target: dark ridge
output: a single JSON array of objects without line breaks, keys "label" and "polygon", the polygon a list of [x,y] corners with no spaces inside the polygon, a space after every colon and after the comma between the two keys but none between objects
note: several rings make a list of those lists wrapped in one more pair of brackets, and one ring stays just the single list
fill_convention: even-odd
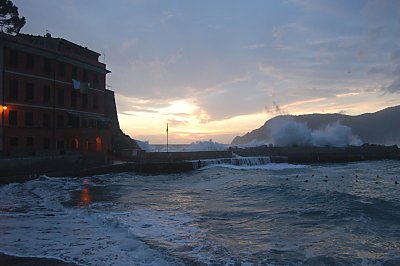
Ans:
[{"label": "dark ridge", "polygon": [[267,121],[264,125],[259,128],[247,133],[242,136],[238,136],[234,138],[231,144],[233,145],[237,145],[249,143],[252,141],[258,141],[271,142],[272,124],[278,121],[290,118],[297,122],[306,123],[309,128],[313,130],[317,130],[335,122],[339,122],[343,125],[350,127],[352,129],[352,133],[357,136],[365,143],[371,143],[389,145],[400,144],[400,135],[397,133],[400,132],[400,123],[396,122],[400,120],[400,105],[398,106],[391,107],[372,113],[368,113],[355,116],[352,116],[340,114],[309,114],[296,116],[286,115],[275,117]]}]

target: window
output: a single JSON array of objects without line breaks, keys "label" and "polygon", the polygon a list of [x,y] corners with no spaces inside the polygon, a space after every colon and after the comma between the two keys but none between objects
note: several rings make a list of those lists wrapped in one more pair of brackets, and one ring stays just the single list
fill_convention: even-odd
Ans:
[{"label": "window", "polygon": [[35,59],[34,55],[30,54],[27,54],[26,68],[29,69],[34,69],[35,67]]},{"label": "window", "polygon": [[87,82],[88,80],[88,71],[87,70],[83,70],[83,72],[82,81]]},{"label": "window", "polygon": [[86,94],[82,94],[82,108],[86,109],[88,106],[88,95]]},{"label": "window", "polygon": [[96,143],[96,151],[99,152],[102,150],[102,139],[100,137],[96,137],[95,141]]},{"label": "window", "polygon": [[58,140],[57,143],[57,149],[62,150],[66,149],[65,148],[64,141],[62,140]]},{"label": "window", "polygon": [[64,116],[62,115],[57,115],[57,128],[63,128],[64,126]]},{"label": "window", "polygon": [[58,72],[59,76],[64,77],[65,75],[65,64],[63,63],[59,63],[58,66]]},{"label": "window", "polygon": [[18,98],[18,81],[16,80],[10,80],[9,83],[9,95],[10,99],[15,100],[19,99]]},{"label": "window", "polygon": [[51,99],[51,95],[50,86],[44,86],[43,89],[43,103],[48,103],[46,104],[50,103]]},{"label": "window", "polygon": [[64,104],[64,90],[62,88],[58,88],[57,92],[58,98],[58,104],[64,105],[62,104]]},{"label": "window", "polygon": [[85,147],[86,145],[86,150],[89,151],[91,150],[91,144],[89,140],[86,140],[86,144]]},{"label": "window", "polygon": [[73,128],[79,128],[80,121],[79,117],[78,117],[74,115],[68,115],[68,125]]},{"label": "window", "polygon": [[26,141],[26,145],[31,147],[32,146],[34,145],[34,139],[31,137],[27,137]]},{"label": "window", "polygon": [[46,114],[43,114],[42,124],[44,128],[49,128],[50,126],[50,118],[49,114],[45,113]]},{"label": "window", "polygon": [[94,79],[93,80],[94,84],[98,84],[99,80],[98,74],[96,73],[94,73],[94,78],[93,76]]},{"label": "window", "polygon": [[14,50],[10,50],[10,56],[9,65],[11,66],[18,67],[19,55],[18,51]]},{"label": "window", "polygon": [[96,126],[96,120],[94,120],[90,119],[88,123],[89,123],[89,128],[95,128]]},{"label": "window", "polygon": [[93,107],[96,111],[98,108],[98,97],[99,96],[95,95],[93,97]]},{"label": "window", "polygon": [[71,138],[70,147],[72,149],[78,150],[79,148],[79,140],[76,138],[72,139]]},{"label": "window", "polygon": [[14,146],[12,147],[18,146],[18,138],[16,137],[11,137],[10,140],[10,146]]},{"label": "window", "polygon": [[72,67],[72,77],[73,79],[77,79],[77,67],[73,66]]},{"label": "window", "polygon": [[10,110],[9,113],[9,125],[12,126],[17,126],[18,124],[18,113],[19,112],[15,111]]},{"label": "window", "polygon": [[25,126],[30,127],[32,127],[34,125],[33,112],[26,112],[25,115]]},{"label": "window", "polygon": [[76,90],[72,90],[71,93],[71,107],[76,107],[77,103],[77,98],[78,94]]},{"label": "window", "polygon": [[49,149],[50,147],[50,139],[49,138],[45,138],[44,140],[43,138],[43,148],[45,149]]},{"label": "window", "polygon": [[34,99],[34,84],[32,83],[27,83],[26,86],[26,99],[30,101],[33,101]]},{"label": "window", "polygon": [[52,72],[51,71],[51,60],[47,58],[45,58],[44,61],[44,71],[48,73]]}]

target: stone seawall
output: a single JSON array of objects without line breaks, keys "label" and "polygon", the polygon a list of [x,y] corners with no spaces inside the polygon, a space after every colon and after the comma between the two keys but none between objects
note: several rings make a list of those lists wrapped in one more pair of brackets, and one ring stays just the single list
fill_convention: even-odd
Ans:
[{"label": "stone seawall", "polygon": [[35,178],[41,174],[46,174],[50,176],[85,176],[125,172],[138,172],[148,174],[166,174],[192,171],[205,165],[203,161],[217,159],[237,160],[236,155],[244,157],[270,157],[270,163],[280,163],[284,162],[293,163],[343,163],[356,161],[390,159],[400,160],[400,149],[396,146],[369,146],[340,148],[322,147],[291,147],[287,148],[273,147],[260,147],[243,149],[235,148],[225,151],[183,152],[166,153],[161,152],[157,153],[143,153],[127,162],[118,164],[105,165],[99,161],[94,157],[90,157],[74,154],[58,156],[44,157],[36,157],[5,159],[0,159],[0,184],[15,182],[22,182]]},{"label": "stone seawall", "polygon": [[180,161],[199,160],[210,159],[229,158],[233,157],[232,151],[198,151],[196,152],[146,152],[141,155],[138,159],[144,162],[175,162]]},{"label": "stone seawall", "polygon": [[0,159],[0,184],[15,182],[23,182],[44,174],[50,176],[59,176],[74,175],[84,169],[96,167],[100,165],[104,165],[104,157],[101,155],[83,156],[79,154],[69,154],[65,155],[41,156],[14,158],[4,158]]},{"label": "stone seawall", "polygon": [[246,157],[249,156],[286,156],[289,163],[338,163],[360,161],[389,159],[400,160],[400,149],[396,146],[365,145],[361,146],[339,147],[271,147],[265,146],[241,149],[242,148],[235,148],[229,149],[235,154]]}]

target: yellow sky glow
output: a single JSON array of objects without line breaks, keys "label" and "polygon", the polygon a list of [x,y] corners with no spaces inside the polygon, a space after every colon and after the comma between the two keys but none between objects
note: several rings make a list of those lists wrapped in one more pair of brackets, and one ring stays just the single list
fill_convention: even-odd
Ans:
[{"label": "yellow sky glow", "polygon": [[166,124],[169,123],[169,142],[177,144],[191,143],[198,141],[212,140],[221,143],[229,144],[235,136],[241,135],[260,127],[269,119],[275,116],[285,114],[298,115],[316,113],[342,113],[350,115],[356,115],[368,112],[374,112],[387,107],[400,104],[400,99],[393,94],[378,95],[373,91],[369,93],[350,93],[340,94],[333,98],[319,97],[291,102],[281,106],[281,113],[268,113],[264,110],[250,114],[235,116],[228,119],[215,121],[211,120],[206,110],[202,109],[193,98],[183,99],[171,101],[157,105],[148,100],[131,98],[117,94],[117,105],[128,105],[127,110],[131,106],[133,110],[118,114],[120,124],[123,131],[135,139],[144,141],[148,141],[152,144],[159,144],[166,143]]}]

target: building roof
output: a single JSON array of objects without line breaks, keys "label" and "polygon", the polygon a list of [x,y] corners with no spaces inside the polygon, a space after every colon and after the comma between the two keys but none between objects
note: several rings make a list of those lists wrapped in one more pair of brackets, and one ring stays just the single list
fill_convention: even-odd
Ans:
[{"label": "building roof", "polygon": [[15,37],[21,38],[30,42],[33,44],[43,46],[50,49],[60,51],[66,51],[74,53],[80,55],[93,58],[97,61],[100,54],[92,50],[69,41],[62,38],[55,38],[51,36],[48,32],[45,36],[40,36],[25,34],[19,34]]},{"label": "building roof", "polygon": [[0,32],[0,38],[7,42],[17,43],[25,47],[29,47],[52,53],[52,54],[59,55],[91,64],[104,69],[107,73],[111,72],[105,69],[105,64],[98,61],[100,54],[94,51],[62,38],[55,38],[48,34],[44,36],[40,36],[27,34],[23,34],[11,35]]}]

